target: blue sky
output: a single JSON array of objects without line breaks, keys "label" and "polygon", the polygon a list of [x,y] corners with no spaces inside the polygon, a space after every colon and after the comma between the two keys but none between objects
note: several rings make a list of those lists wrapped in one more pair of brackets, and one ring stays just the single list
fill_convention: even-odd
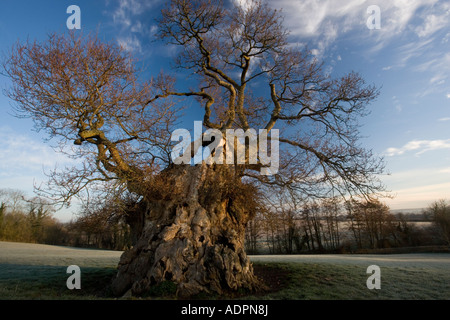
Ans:
[{"label": "blue sky", "polygon": [[[375,154],[384,156],[390,176],[383,176],[382,180],[396,197],[385,201],[393,209],[421,208],[438,199],[450,197],[450,1],[422,0],[367,1],[363,0],[338,1],[334,0],[280,0],[269,2],[275,8],[282,8],[292,44],[307,44],[317,57],[324,60],[328,72],[335,76],[354,70],[362,74],[366,81],[382,88],[378,99],[370,105],[371,114],[362,120],[363,145],[373,150]],[[161,45],[154,38],[156,27],[154,19],[165,1],[111,0],[81,1],[69,0],[3,0],[0,15],[0,51],[3,56],[17,40],[35,39],[44,40],[50,32],[66,32],[67,6],[77,4],[81,12],[81,33],[97,32],[102,39],[116,41],[134,54],[152,72],[157,73],[162,69],[168,70],[174,51],[173,47]],[[0,95],[0,188],[14,188],[23,190],[32,196],[33,184],[45,181],[44,171],[52,169],[56,163],[60,166],[70,164],[70,160],[54,152],[39,133],[33,131],[31,120],[17,119],[11,115],[11,103],[4,95]],[[366,24],[371,15],[366,10],[371,4],[380,7],[380,29],[370,30]],[[0,75],[0,89],[8,87],[8,79]],[[71,215],[66,213],[56,217],[66,219]],[[233,0],[239,1],[245,6],[245,0]]]}]

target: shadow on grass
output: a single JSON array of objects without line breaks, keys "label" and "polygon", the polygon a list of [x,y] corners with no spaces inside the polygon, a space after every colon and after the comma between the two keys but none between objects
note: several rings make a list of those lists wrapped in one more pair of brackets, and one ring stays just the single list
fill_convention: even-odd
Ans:
[{"label": "shadow on grass", "polygon": [[[450,299],[450,273],[444,269],[405,267],[381,267],[381,290],[369,290],[366,285],[367,278],[366,267],[357,265],[338,265],[322,263],[254,263],[255,274],[269,287],[268,291],[258,294],[251,294],[244,292],[237,292],[231,295],[203,295],[195,298],[206,300],[240,299],[253,300],[394,300],[433,300]],[[69,290],[66,285],[66,281],[72,275],[67,273],[67,267],[39,265],[0,264],[0,300],[19,300],[23,299],[32,300],[85,300],[114,299],[108,289],[112,279],[116,273],[116,268],[98,267],[81,267],[81,290]],[[176,288],[175,284],[167,282],[154,287],[143,299],[177,299],[174,295]]]},{"label": "shadow on grass", "polygon": [[366,266],[352,265],[340,265],[321,263],[267,263],[266,268],[274,270],[280,275],[280,270],[285,270],[288,274],[283,276],[283,284],[280,288],[264,295],[263,299],[286,300],[446,300],[450,299],[450,274],[447,270],[436,268],[398,267],[381,267],[381,290],[369,290],[366,284],[368,277]]},{"label": "shadow on grass", "polygon": [[68,290],[66,283],[67,279],[71,276],[71,273],[67,273],[67,267],[57,266],[35,265],[0,264],[0,299],[100,299],[109,297],[108,286],[116,272],[116,268],[109,268],[81,267],[81,289]]}]

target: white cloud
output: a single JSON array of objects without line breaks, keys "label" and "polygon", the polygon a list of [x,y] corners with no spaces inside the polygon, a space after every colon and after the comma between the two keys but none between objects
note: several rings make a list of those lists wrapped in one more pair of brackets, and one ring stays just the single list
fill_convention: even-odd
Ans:
[{"label": "white cloud", "polygon": [[406,152],[417,151],[414,155],[419,155],[429,151],[446,149],[450,149],[450,139],[446,140],[414,140],[409,142],[400,148],[393,148],[395,147],[388,148],[385,152],[387,156],[396,156],[405,154]]},{"label": "white cloud", "polygon": [[144,30],[144,25],[139,21],[137,21],[133,26],[132,24],[130,31],[136,33],[142,33]]},{"label": "white cloud", "polygon": [[438,119],[438,121],[443,122],[450,121],[450,117],[446,117]]},{"label": "white cloud", "polygon": [[[404,45],[399,46],[395,55],[396,63],[396,67],[408,67],[410,70],[427,74],[425,79],[429,79],[428,84],[424,83],[421,91],[416,93],[416,97],[423,97],[430,94],[441,94],[447,90],[446,83],[448,82],[450,70],[450,53],[442,46],[448,39],[444,31],[450,29],[450,3],[442,1],[425,0],[423,1],[409,1],[416,9],[405,32],[410,32],[407,36],[411,39],[415,39]],[[439,49],[441,46],[443,50]]]},{"label": "white cloud", "polygon": [[[410,60],[414,58],[421,57],[429,51],[431,44],[432,46],[433,39],[427,39],[422,39],[415,42],[410,42],[403,45],[399,46],[397,50],[399,58],[398,63],[399,66],[406,66]],[[415,70],[425,70],[431,66],[429,65],[434,65],[438,60],[435,58],[431,59],[427,59],[426,62],[418,66],[414,67]]]},{"label": "white cloud", "polygon": [[134,52],[140,52],[142,48],[142,47],[141,43],[137,37],[133,36],[130,36],[126,37],[121,37],[117,40],[119,45],[127,51]]},{"label": "white cloud", "polygon": [[79,163],[75,160],[71,159],[62,154],[55,151],[49,146],[30,134],[21,133],[3,125],[0,129],[0,188],[6,188],[17,189],[26,192],[29,197],[34,193],[34,187],[46,182],[48,178],[45,174],[57,167],[74,166]]},{"label": "white cloud", "polygon": [[133,17],[142,14],[147,10],[153,6],[157,1],[150,1],[128,0],[118,0],[118,8],[112,13],[114,23],[120,24],[124,27],[128,27],[136,25],[140,21],[136,21]]},{"label": "white cloud", "polygon": [[[427,73],[427,77],[429,77],[428,84],[424,84],[423,88],[421,92],[417,92],[415,96],[422,97],[432,93],[437,94],[444,94],[450,99],[450,94],[448,94],[448,82],[450,70],[450,53],[440,50],[434,50],[430,49],[433,45],[433,39],[431,38],[424,41],[418,40],[418,45],[416,49],[412,48],[404,51],[399,51],[402,55],[404,54],[407,59],[403,58],[403,66],[406,66],[407,60],[415,59],[415,61],[410,61],[409,65],[411,70],[418,72]],[[417,62],[420,58],[421,62]]]},{"label": "white cloud", "polygon": [[[300,1],[282,0],[269,3],[278,8],[283,8],[283,13],[286,17],[286,23],[293,36],[306,37],[322,37],[325,33],[328,38],[335,36],[338,33],[351,29],[354,24],[361,22],[358,16],[365,12],[364,4],[366,0],[353,0],[344,2],[327,0],[319,1],[312,0]],[[331,34],[329,28],[333,29]]]},{"label": "white cloud", "polygon": [[430,84],[435,84],[437,85],[444,84],[447,78],[447,75],[439,73],[437,74],[435,74],[430,80]]},{"label": "white cloud", "polygon": [[248,10],[249,6],[250,8],[251,2],[252,1],[246,0],[234,0],[235,4],[240,6],[243,10]]},{"label": "white cloud", "polygon": [[316,56],[316,57],[320,55],[320,51],[317,49],[312,49],[311,52],[312,55]]},{"label": "white cloud", "polygon": [[0,153],[0,168],[1,172],[0,176],[4,177],[11,176],[24,171],[34,172],[38,171],[42,172],[43,167],[51,167],[53,168],[56,163],[63,164],[73,163],[73,160],[55,152],[50,146],[46,145],[32,137],[31,136],[19,133],[7,127],[0,127],[0,149],[2,150]]},{"label": "white cloud", "polygon": [[425,37],[429,36],[442,29],[448,25],[448,17],[445,16],[449,14],[445,14],[440,16],[433,14],[431,14],[427,16],[425,20],[425,24],[420,26],[416,28],[416,32],[419,37]]},{"label": "white cloud", "polygon": [[119,0],[117,8],[113,11],[112,15],[114,24],[120,27],[121,30],[117,38],[118,44],[128,51],[140,52],[142,48],[142,44],[140,38],[137,36],[148,36],[153,34],[155,30],[154,26],[151,27],[146,25],[142,19],[149,10],[162,1],[158,0],[140,1],[138,0]]},{"label": "white cloud", "polygon": [[414,31],[411,21],[418,16],[424,21],[424,25],[415,29],[415,34],[419,33],[424,37],[432,34],[445,27],[448,20],[443,9],[443,5],[437,6],[438,0],[380,0],[375,2],[381,8],[381,30],[368,30],[366,23],[370,16],[367,12],[367,8],[375,3],[368,0],[351,0],[347,1],[321,0],[280,0],[269,2],[272,6],[283,9],[283,13],[286,17],[286,24],[294,37],[309,38],[321,52],[329,48],[340,35],[354,31],[361,37],[362,41],[371,41],[371,49],[375,52],[383,48],[398,36],[403,35],[405,31]]}]

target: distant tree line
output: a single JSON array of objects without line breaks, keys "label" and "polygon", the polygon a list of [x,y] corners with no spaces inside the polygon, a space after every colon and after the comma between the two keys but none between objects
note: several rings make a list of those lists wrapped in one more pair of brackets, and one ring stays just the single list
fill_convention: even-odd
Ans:
[{"label": "distant tree line", "polygon": [[311,201],[298,204],[281,199],[271,208],[262,211],[247,225],[246,242],[248,252],[255,254],[261,253],[274,254],[311,253],[327,253],[362,252],[366,250],[424,246],[450,245],[450,203],[443,200],[433,202],[421,215],[404,213],[392,214],[388,206],[379,201],[355,200],[344,202],[336,198]]},{"label": "distant tree line", "polygon": [[[337,198],[323,199],[319,201],[300,202],[280,196],[270,207],[261,208],[254,219],[248,223],[246,235],[246,249],[249,254],[329,253],[356,252],[363,250],[438,245],[450,245],[450,202],[443,200],[435,201],[421,214],[391,213],[389,207],[377,200],[371,201],[359,201],[355,200],[344,202]],[[53,217],[55,210],[53,206],[39,198],[28,199],[21,190],[0,189],[0,241],[9,241],[121,250],[131,247],[136,239],[132,239],[130,221],[125,221],[121,213],[128,202],[123,199],[104,199],[86,205],[75,220],[63,223]]]},{"label": "distant tree line", "polygon": [[37,198],[31,199],[26,199],[24,193],[18,190],[13,190],[7,189],[5,190],[0,190],[0,240],[23,242],[48,243],[56,244],[62,235],[63,225],[52,217],[53,209],[48,203]]},{"label": "distant tree line", "polygon": [[19,190],[0,189],[0,241],[7,241],[61,245],[119,250],[123,250],[131,246],[130,228],[110,205],[101,207],[89,205],[85,207],[77,219],[66,223],[61,222],[53,217],[54,207],[40,198],[27,199],[25,193]]}]

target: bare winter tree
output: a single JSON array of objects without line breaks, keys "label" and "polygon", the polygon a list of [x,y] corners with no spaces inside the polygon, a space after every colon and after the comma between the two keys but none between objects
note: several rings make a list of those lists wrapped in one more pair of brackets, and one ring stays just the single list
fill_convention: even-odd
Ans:
[{"label": "bare winter tree", "polygon": [[[162,75],[142,83],[130,56],[113,44],[102,43],[98,39],[53,35],[44,43],[16,44],[4,66],[4,72],[11,78],[13,85],[6,94],[17,103],[18,111],[34,120],[38,129],[46,130],[50,137],[58,138],[65,152],[70,148],[71,155],[83,160],[83,165],[53,174],[51,180],[66,200],[88,187],[115,189],[118,193],[125,192],[138,204],[130,213],[130,220],[137,224],[138,239],[135,245],[122,255],[117,276],[111,285],[115,294],[122,294],[131,288],[133,294],[141,294],[154,285],[166,281],[176,282],[179,295],[188,296],[202,292],[224,292],[241,288],[255,290],[261,287],[244,249],[244,229],[260,206],[258,193],[288,189],[304,196],[325,196],[330,189],[345,195],[358,194],[369,195],[383,190],[375,176],[383,171],[382,162],[358,144],[358,119],[367,113],[367,106],[377,95],[377,88],[367,85],[358,74],[352,72],[337,79],[331,79],[308,51],[291,45],[280,13],[261,1],[247,1],[245,6],[210,0],[172,0],[161,13],[159,24],[159,36],[161,40],[180,48],[176,62],[179,72],[190,76],[191,89],[176,91],[174,78]],[[194,98],[203,108],[203,127],[217,130],[226,137],[227,129],[265,129],[269,134],[269,141],[280,142],[279,170],[270,175],[259,174],[268,163],[259,158],[256,164],[249,161],[250,151],[245,163],[223,164],[175,165],[170,156],[172,145],[170,135],[173,130],[180,104],[177,98]],[[274,128],[280,131],[279,139],[275,141]]]},{"label": "bare winter tree", "polygon": [[389,207],[377,199],[369,201],[358,201],[354,199],[346,204],[348,213],[347,217],[350,229],[354,235],[355,241],[358,244],[359,248],[368,247],[373,249],[378,248],[383,248],[389,245],[389,239],[393,234],[395,240],[395,218],[389,211]]},{"label": "bare winter tree", "polygon": [[429,205],[425,211],[425,215],[434,223],[434,225],[438,227],[438,231],[444,243],[450,244],[450,204],[446,200],[440,199],[442,200],[435,201]]}]

